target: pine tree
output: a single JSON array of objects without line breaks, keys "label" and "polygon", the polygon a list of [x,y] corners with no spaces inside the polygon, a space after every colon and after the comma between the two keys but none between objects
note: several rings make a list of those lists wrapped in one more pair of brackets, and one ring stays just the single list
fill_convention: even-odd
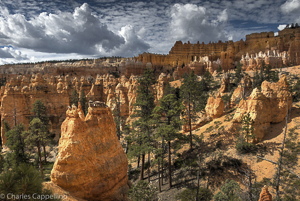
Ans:
[{"label": "pine tree", "polygon": [[[8,164],[11,168],[13,164],[18,166],[21,163],[27,163],[28,161],[28,155],[26,154],[25,147],[24,137],[22,136],[22,132],[24,132],[25,128],[23,124],[19,124],[12,129],[10,130],[6,130],[6,133],[5,133],[7,140],[5,145],[12,151],[11,153],[7,153],[6,156],[6,161],[10,164]],[[4,124],[7,124],[7,122],[5,121],[6,123]]]},{"label": "pine tree", "polygon": [[250,152],[255,151],[256,147],[256,145],[249,143],[249,139],[254,139],[255,137],[254,133],[253,135],[254,128],[252,125],[252,120],[249,113],[248,113],[242,117],[242,126],[241,135],[238,140],[236,144],[236,148],[239,153],[246,153]]},{"label": "pine tree", "polygon": [[39,99],[34,102],[33,107],[31,111],[33,113],[33,117],[32,115],[31,119],[35,118],[39,118],[43,123],[45,126],[49,126],[49,118],[47,114],[46,108],[43,102],[41,102],[43,101]]},{"label": "pine tree", "polygon": [[[14,200],[31,200],[33,199],[32,195],[34,194],[39,195],[43,195],[48,200],[57,201],[61,199],[53,198],[53,194],[51,190],[43,189],[43,181],[41,176],[35,168],[28,164],[23,163],[17,166],[13,166],[13,168],[9,170],[4,171],[0,176],[0,194],[3,195],[2,200],[12,200],[12,198],[9,194],[16,196]],[[17,197],[20,196],[19,199]],[[30,196],[31,198],[27,197]]]},{"label": "pine tree", "polygon": [[183,134],[179,134],[179,131],[182,125],[182,123],[180,119],[180,116],[184,109],[184,107],[180,99],[176,96],[175,92],[176,91],[171,89],[169,85],[167,85],[166,88],[163,98],[159,100],[159,106],[157,106],[154,110],[154,115],[157,120],[156,124],[158,124],[157,135],[162,139],[166,140],[168,145],[168,158],[169,180],[169,188],[173,187],[172,186],[172,182],[171,161],[171,141],[177,138],[182,138],[181,135]]},{"label": "pine tree", "polygon": [[121,109],[120,94],[115,92],[115,98],[114,96],[112,100],[115,107],[113,111],[112,111],[114,118],[114,119],[116,126],[118,139],[120,140],[122,133],[121,128],[123,125],[125,120],[123,116],[121,116]]},{"label": "pine tree", "polygon": [[[87,115],[88,111],[88,105],[86,97],[83,89],[82,88],[80,95],[79,101],[80,103],[85,116]],[[75,95],[74,96],[75,98]],[[75,99],[74,100],[75,102]]]},{"label": "pine tree", "polygon": [[[155,100],[154,94],[152,92],[152,88],[156,81],[154,75],[153,70],[147,67],[143,74],[138,80],[138,84],[136,103],[134,104],[135,108],[135,114],[131,116],[134,118],[139,118],[131,125],[134,129],[133,134],[135,134],[135,141],[138,142],[131,145],[131,154],[137,157],[141,155],[142,157],[142,162],[141,169],[140,180],[144,180],[144,172],[145,154],[148,153],[148,161],[150,164],[150,154],[153,150],[153,139],[152,132],[153,134],[151,114],[155,106],[154,100]],[[150,165],[148,171],[148,179],[150,182]]]},{"label": "pine tree", "polygon": [[197,112],[198,112],[205,108],[206,100],[205,89],[206,91],[207,85],[205,79],[209,80],[210,75],[205,77],[207,78],[202,77],[203,82],[199,83],[198,79],[193,70],[192,71],[189,76],[185,76],[181,88],[180,87],[181,94],[180,94],[183,101],[183,103],[186,107],[187,108],[185,114],[186,118],[185,119],[188,124],[189,128],[190,136],[190,148],[191,150],[193,146],[192,141],[192,123],[196,121],[198,117]]},{"label": "pine tree", "polygon": [[74,105],[73,104],[77,107],[78,107],[79,97],[79,95],[76,89],[74,89],[72,93],[71,100],[70,101],[70,105]]},{"label": "pine tree", "polygon": [[239,199],[239,194],[241,193],[241,189],[239,185],[236,181],[232,180],[226,180],[225,183],[223,183],[221,187],[221,191],[219,191],[216,195],[215,193],[214,200],[217,201],[241,201],[240,197]]},{"label": "pine tree", "polygon": [[239,84],[242,78],[242,65],[240,63],[239,61],[235,70],[235,78],[234,82],[237,86],[238,82]]},{"label": "pine tree", "polygon": [[49,123],[49,119],[46,108],[42,100],[36,100],[33,105],[33,107],[31,111],[33,114],[31,118],[31,121],[33,118],[37,118],[40,119],[42,123],[44,128],[43,129],[46,133],[45,137],[46,137],[44,141],[43,139],[41,146],[43,147],[44,153],[44,158],[45,164],[47,161],[47,155],[46,146],[49,145],[50,141],[51,141],[50,137],[50,133],[49,128],[50,127]]},{"label": "pine tree", "polygon": [[44,144],[47,139],[48,134],[46,129],[42,121],[38,118],[34,118],[30,123],[29,126],[29,130],[22,133],[23,138],[25,138],[24,142],[28,147],[31,150],[36,147],[38,151],[39,161],[41,172],[42,176],[43,174],[43,170],[41,154],[41,148],[42,144]]}]

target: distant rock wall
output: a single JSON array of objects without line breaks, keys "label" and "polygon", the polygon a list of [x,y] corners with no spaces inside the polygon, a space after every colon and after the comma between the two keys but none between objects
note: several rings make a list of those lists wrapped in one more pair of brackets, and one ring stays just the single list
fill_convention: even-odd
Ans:
[{"label": "distant rock wall", "polygon": [[[202,75],[207,70],[209,70],[209,64],[202,62],[200,58],[207,57],[212,64],[211,67],[213,71],[217,69],[220,64],[223,70],[227,71],[235,67],[238,61],[242,59],[243,55],[250,54],[247,58],[241,61],[244,65],[245,70],[249,65],[252,67],[260,64],[260,60],[256,60],[258,52],[266,53],[268,57],[264,57],[266,64],[269,64],[273,67],[280,67],[284,65],[288,65],[293,62],[295,65],[300,63],[299,37],[300,27],[296,28],[290,29],[285,29],[279,32],[278,36],[274,36],[274,32],[269,32],[255,33],[247,35],[245,41],[241,40],[236,42],[230,41],[222,42],[220,41],[216,43],[212,42],[208,44],[200,43],[194,44],[177,41],[171,49],[168,55],[162,55],[147,53],[140,54],[135,60],[141,62],[141,66],[149,63],[157,67],[159,66],[164,67],[169,66],[176,70],[174,77],[178,78],[185,72],[190,71],[193,66],[197,75]],[[221,61],[216,66],[212,65],[219,60]],[[251,57],[255,61],[253,62],[249,64]],[[273,55],[273,50],[278,51]],[[195,66],[195,62],[201,63]]]}]

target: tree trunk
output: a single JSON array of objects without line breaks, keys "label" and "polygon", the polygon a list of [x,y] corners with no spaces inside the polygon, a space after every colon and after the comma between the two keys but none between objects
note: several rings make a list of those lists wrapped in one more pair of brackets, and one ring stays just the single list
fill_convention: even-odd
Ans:
[{"label": "tree trunk", "polygon": [[249,179],[248,177],[249,181],[249,197],[250,201],[252,201],[253,200],[252,195],[252,179],[251,170],[250,168]]},{"label": "tree trunk", "polygon": [[137,167],[140,167],[140,155],[138,156]]},{"label": "tree trunk", "polygon": [[159,188],[159,192],[161,192],[161,186],[160,173],[160,160],[158,157],[158,176]]},{"label": "tree trunk", "polygon": [[40,167],[42,178],[43,176],[43,171],[42,160],[40,147],[40,143],[38,140],[37,143],[39,158]]},{"label": "tree trunk", "polygon": [[277,173],[278,175],[276,189],[275,187],[276,193],[276,199],[277,199],[281,198],[279,197],[280,191],[279,192],[280,178],[281,168],[282,162],[282,158],[283,152],[285,145],[285,141],[287,129],[288,117],[289,116],[288,109],[288,98],[287,100],[287,109],[286,122],[285,129],[284,138],[282,144],[281,152],[280,153],[280,157],[278,163],[278,173]]},{"label": "tree trunk", "polygon": [[191,116],[191,111],[190,113],[191,109],[190,99],[190,95],[189,93],[189,97],[188,106],[189,106],[188,111],[189,124],[190,136],[190,148],[192,151],[192,131]]},{"label": "tree trunk", "polygon": [[127,156],[128,152],[128,147],[129,149],[128,141],[126,141],[126,149],[125,153]]},{"label": "tree trunk", "polygon": [[144,178],[144,166],[145,158],[145,154],[142,154],[142,161],[140,175],[140,180],[143,180]]},{"label": "tree trunk", "polygon": [[197,188],[196,201],[199,201],[199,197],[198,199],[199,195],[199,171],[197,171]]},{"label": "tree trunk", "polygon": [[47,163],[47,159],[45,158],[47,158],[47,154],[45,145],[43,145],[44,155],[44,159],[45,165]]},{"label": "tree trunk", "polygon": [[148,181],[150,184],[150,152],[148,152],[148,166],[149,164],[147,172],[148,176]]},{"label": "tree trunk", "polygon": [[169,140],[168,142],[168,160],[169,174],[169,186],[170,190],[172,186],[172,182],[171,169],[171,144]]},{"label": "tree trunk", "polygon": [[161,176],[162,178],[161,177],[162,185],[163,185],[164,171],[164,139],[162,136],[162,165]]}]

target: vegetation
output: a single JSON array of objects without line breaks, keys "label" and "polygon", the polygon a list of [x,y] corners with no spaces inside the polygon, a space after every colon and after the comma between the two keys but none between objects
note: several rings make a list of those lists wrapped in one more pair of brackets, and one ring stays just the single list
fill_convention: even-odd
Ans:
[{"label": "vegetation", "polygon": [[[87,102],[85,94],[83,89],[82,88],[80,95],[79,101],[85,116],[87,115],[88,111],[88,102]],[[75,98],[76,93],[75,95],[74,93],[74,101],[76,101]],[[78,102],[77,103],[78,105]]]},{"label": "vegetation", "polygon": [[[286,140],[284,143],[285,147],[282,152],[280,152],[282,159],[278,161],[279,166],[277,168],[278,172],[274,175],[272,184],[275,189],[278,189],[276,197],[277,200],[291,201],[295,201],[300,199],[300,188],[299,190],[300,182],[300,177],[293,172],[299,168],[298,163],[298,157],[300,153],[300,142],[297,141],[299,134],[295,130],[299,127],[295,127],[289,129],[288,135]],[[283,190],[278,190],[281,188]],[[277,176],[280,174],[280,177]]]},{"label": "vegetation", "polygon": [[[157,133],[157,137],[161,138],[162,140],[162,144],[164,144],[164,140],[168,141],[167,142],[168,148],[168,158],[169,180],[169,188],[173,187],[172,186],[172,178],[171,174],[172,170],[171,165],[171,141],[176,139],[177,138],[182,138],[182,135],[178,133],[182,125],[182,123],[180,119],[180,115],[184,109],[184,107],[180,99],[176,95],[175,93],[176,89],[172,88],[168,85],[167,84],[165,91],[164,96],[160,99],[159,104],[154,110],[154,115],[157,121],[156,124],[158,126]],[[163,152],[160,157],[163,158]]]},{"label": "vegetation", "polygon": [[[6,197],[0,197],[4,200],[12,200],[13,196],[17,196],[13,200],[33,200],[39,196],[43,196],[49,198],[46,200],[50,200],[57,201],[61,199],[54,198],[52,191],[47,189],[44,189],[42,184],[43,180],[41,176],[37,170],[31,165],[23,163],[16,166],[9,170],[6,170],[0,174],[0,194]],[[28,196],[30,197],[23,197]]]},{"label": "vegetation", "polygon": [[[152,113],[155,106],[154,102],[155,98],[152,92],[152,85],[156,83],[156,81],[152,69],[147,68],[141,77],[138,81],[139,86],[138,84],[136,103],[134,104],[135,108],[135,114],[131,116],[138,119],[131,124],[134,129],[132,138],[134,143],[130,146],[131,150],[130,152],[131,156],[139,157],[141,154],[142,160],[140,180],[144,180],[144,174],[145,154],[148,153],[148,162],[150,165],[150,153],[154,150],[153,143],[153,130]],[[148,181],[150,181],[150,166],[148,169]]]},{"label": "vegetation", "polygon": [[10,148],[11,152],[7,154],[7,162],[6,166],[8,166],[6,169],[15,165],[19,166],[19,163],[24,163],[28,162],[29,159],[25,149],[25,145],[24,138],[22,135],[23,131],[24,133],[25,128],[23,124],[16,125],[13,129],[9,129],[9,125],[8,125],[7,121],[4,121],[5,127],[6,145],[6,146]]},{"label": "vegetation", "polygon": [[189,75],[185,75],[184,78],[182,86],[180,88],[180,95],[182,99],[183,103],[186,107],[185,114],[184,113],[186,123],[188,126],[190,134],[189,136],[190,148],[191,150],[193,147],[193,143],[192,138],[193,140],[192,131],[192,123],[196,121],[197,121],[198,117],[197,112],[198,112],[204,109],[206,104],[207,96],[204,92],[208,90],[209,86],[209,81],[211,80],[211,76],[209,72],[207,71],[206,75],[204,75],[200,83],[198,80],[198,77],[194,72],[192,69],[192,71]]},{"label": "vegetation", "polygon": [[249,142],[250,139],[254,140],[255,139],[255,135],[253,133],[254,128],[252,125],[252,120],[249,113],[248,113],[242,117],[242,130],[238,139],[236,143],[236,148],[238,152],[243,154],[245,153],[254,152],[256,149],[256,145],[255,145],[251,142]]},{"label": "vegetation", "polygon": [[141,180],[138,183],[130,189],[128,193],[129,195],[129,199],[131,199],[133,201],[150,201],[154,199],[157,193],[157,188],[153,185],[145,181]]},{"label": "vegetation", "polygon": [[72,93],[72,95],[70,101],[70,105],[74,105],[73,104],[77,107],[78,107],[79,97],[79,95],[76,89],[74,89]]},{"label": "vegetation", "polygon": [[241,189],[239,185],[236,181],[232,180],[226,180],[224,184],[220,187],[221,191],[220,191],[214,196],[214,200],[217,201],[238,201],[242,200],[239,198],[240,192],[241,194]]},{"label": "vegetation", "polygon": [[114,119],[116,126],[118,139],[120,140],[120,139],[122,135],[122,131],[121,129],[123,125],[124,127],[125,121],[125,117],[121,115],[121,106],[120,93],[116,94],[115,95],[112,99],[114,107],[113,111],[112,111],[114,118]]},{"label": "vegetation", "polygon": [[[46,112],[46,108],[41,100],[37,100],[33,105],[31,112],[33,112],[29,126],[29,130],[25,130],[25,126],[22,124],[15,124],[12,130],[6,121],[4,121],[5,134],[7,141],[6,146],[11,150],[5,154],[1,154],[0,171],[0,194],[8,195],[9,193],[18,196],[23,195],[27,195],[32,197],[18,197],[14,198],[8,197],[3,198],[3,200],[8,200],[12,199],[17,200],[34,199],[32,195],[47,197],[48,200],[61,200],[53,197],[53,193],[47,189],[43,189],[43,165],[41,148],[44,147],[44,155],[45,157],[44,164],[50,165],[52,170],[53,163],[48,163],[46,160],[46,152],[45,147],[50,144],[49,131],[49,119]],[[31,161],[33,150],[38,149],[38,157],[37,162],[39,163],[40,173],[36,170]]]},{"label": "vegetation", "polygon": [[206,188],[200,187],[198,191],[198,198],[197,195],[197,189],[186,189],[182,192],[176,195],[176,199],[180,199],[182,201],[189,201],[193,200],[202,201],[208,201],[212,200],[213,196],[212,192],[210,190]]}]

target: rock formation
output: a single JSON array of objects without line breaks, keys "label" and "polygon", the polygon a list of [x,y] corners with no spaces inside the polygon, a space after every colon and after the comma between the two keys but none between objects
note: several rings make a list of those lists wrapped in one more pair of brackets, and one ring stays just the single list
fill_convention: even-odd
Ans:
[{"label": "rock formation", "polygon": [[223,113],[224,107],[224,103],[219,93],[215,98],[212,96],[209,97],[207,101],[206,108],[205,106],[206,115],[212,118],[213,119],[220,117]]},{"label": "rock formation", "polygon": [[233,118],[233,123],[237,124],[241,124],[242,116],[249,113],[251,118],[253,122],[252,126],[254,127],[254,134],[256,139],[262,139],[268,132],[270,127],[270,123],[278,123],[284,120],[284,119],[287,114],[287,103],[290,110],[292,103],[292,98],[285,75],[283,75],[277,83],[272,83],[265,81],[261,85],[262,91],[256,88],[252,92],[247,100],[243,99],[242,98],[240,102]]},{"label": "rock formation", "polygon": [[67,119],[62,123],[61,130],[61,137],[59,143],[59,151],[51,175],[51,181],[66,190],[73,194],[77,197],[89,200],[114,201],[115,200],[126,200],[126,194],[129,188],[127,182],[128,182],[127,173],[127,157],[116,135],[116,127],[110,109],[102,102],[97,101],[89,103],[88,113],[84,121],[78,116],[83,113],[73,105],[66,113]]},{"label": "rock formation", "polygon": [[230,80],[228,76],[227,77],[225,73],[224,79],[223,77],[221,81],[221,86],[219,92],[219,93],[223,94],[221,93],[224,93],[228,91],[228,85],[230,84]]},{"label": "rock formation", "polygon": [[69,105],[69,95],[59,88],[49,86],[47,82],[44,80],[40,74],[32,76],[30,84],[26,77],[13,78],[8,82],[7,82],[5,87],[1,88],[2,93],[0,97],[1,101],[1,111],[0,115],[2,124],[1,125],[1,135],[3,145],[6,141],[4,133],[3,122],[5,119],[12,128],[16,124],[23,123],[27,128],[32,115],[31,111],[33,104],[36,100],[41,99],[46,107],[47,111],[50,121],[50,131],[55,133],[57,138],[58,138],[60,131],[60,126],[62,122],[65,118],[64,112],[65,108]]},{"label": "rock formation", "polygon": [[260,192],[260,197],[258,201],[272,201],[272,195],[269,193],[267,185],[266,187],[265,185],[262,189],[261,194]]},{"label": "rock formation", "polygon": [[[213,43],[206,44],[197,42],[197,44],[191,44],[190,42],[184,43],[177,41],[171,49],[168,55],[161,55],[146,53],[141,54],[137,57],[135,57],[136,62],[141,62],[140,65],[152,64],[156,70],[161,69],[166,70],[168,65],[169,66],[176,70],[172,76],[177,79],[181,77],[186,72],[193,68],[197,75],[202,75],[207,70],[211,69],[210,71],[212,72],[217,69],[220,64],[223,70],[227,71],[235,67],[238,61],[244,62],[244,68],[252,69],[257,65],[261,64],[264,59],[266,64],[269,64],[273,67],[287,65],[293,61],[295,65],[300,63],[300,54],[299,50],[300,42],[300,35],[299,33],[300,27],[292,29],[287,28],[279,32],[278,36],[274,36],[274,32],[270,32],[254,33],[246,36],[246,41],[241,40],[236,42],[230,41]],[[210,62],[202,62],[200,58],[205,58]],[[249,56],[244,57],[246,54]],[[252,55],[247,54],[248,52]]]},{"label": "rock formation", "polygon": [[239,101],[243,98],[245,99],[250,96],[250,95],[252,91],[252,84],[251,80],[249,76],[245,76],[241,81],[237,88],[234,91],[231,97],[230,103],[231,101],[231,106],[234,106],[239,103]]},{"label": "rock formation", "polygon": [[[51,131],[56,134],[56,139],[58,139],[60,132],[60,126],[65,118],[65,109],[69,104],[74,88],[79,92],[82,90],[86,96],[87,101],[97,101],[106,102],[112,110],[116,109],[115,105],[113,101],[117,93],[120,100],[121,117],[128,118],[134,111],[133,105],[134,105],[136,99],[137,81],[138,76],[131,76],[129,80],[124,75],[119,78],[115,78],[114,76],[109,74],[103,75],[97,75],[95,79],[91,76],[78,78],[79,77],[59,76],[50,76],[38,74],[30,76],[15,76],[10,78],[6,85],[1,87],[0,94],[1,106],[0,115],[1,121],[7,120],[11,127],[14,126],[13,115],[17,115],[16,119],[17,123],[23,123],[27,128],[30,119],[32,106],[37,99],[41,99],[46,106],[50,121]],[[163,95],[163,91],[166,84],[170,79],[170,75],[163,74],[159,77],[157,86],[153,86],[153,91],[157,102]],[[2,141],[5,143],[4,131],[2,122],[1,129]]]}]

